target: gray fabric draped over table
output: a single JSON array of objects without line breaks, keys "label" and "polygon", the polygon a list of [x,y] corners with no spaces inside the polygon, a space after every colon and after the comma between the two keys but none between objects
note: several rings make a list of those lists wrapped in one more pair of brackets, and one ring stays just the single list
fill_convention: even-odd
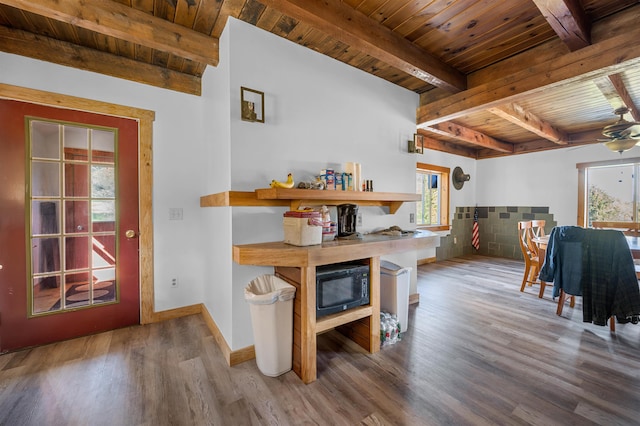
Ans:
[{"label": "gray fabric draped over table", "polygon": [[558,296],[561,289],[568,295],[583,296],[583,321],[605,326],[610,317],[615,316],[619,323],[637,322],[640,315],[640,293],[633,260],[628,244],[623,233],[615,230],[587,229],[574,226],[554,227],[550,235],[543,266],[540,271],[539,280],[554,283],[553,296]]}]

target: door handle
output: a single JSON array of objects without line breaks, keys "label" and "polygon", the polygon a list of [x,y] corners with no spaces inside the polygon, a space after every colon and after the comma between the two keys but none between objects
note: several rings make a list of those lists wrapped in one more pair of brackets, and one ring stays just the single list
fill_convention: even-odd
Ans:
[{"label": "door handle", "polygon": [[127,230],[125,233],[126,238],[131,239],[137,236],[135,231],[130,229],[131,230]]}]

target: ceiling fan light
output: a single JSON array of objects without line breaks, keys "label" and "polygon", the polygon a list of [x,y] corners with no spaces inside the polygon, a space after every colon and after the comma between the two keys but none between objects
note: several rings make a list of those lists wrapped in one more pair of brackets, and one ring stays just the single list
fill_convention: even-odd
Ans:
[{"label": "ceiling fan light", "polygon": [[615,139],[604,143],[605,146],[612,151],[621,153],[629,150],[635,146],[639,141],[635,139]]},{"label": "ceiling fan light", "polygon": [[620,139],[637,138],[634,133],[637,133],[637,128],[640,123],[630,122],[624,119],[624,115],[631,111],[626,107],[620,107],[613,112],[619,116],[619,120],[616,122],[606,126],[603,128],[602,133],[606,137],[614,139]]}]

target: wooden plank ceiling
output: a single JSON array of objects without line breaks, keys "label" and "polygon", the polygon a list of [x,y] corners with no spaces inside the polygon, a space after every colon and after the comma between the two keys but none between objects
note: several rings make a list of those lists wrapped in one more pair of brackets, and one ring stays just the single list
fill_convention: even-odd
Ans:
[{"label": "wooden plank ceiling", "polygon": [[640,122],[640,43],[640,3],[634,0],[167,0],[0,0],[0,50],[191,94],[200,94],[201,77],[206,67],[218,65],[218,41],[229,15],[420,94],[420,106],[416,113],[418,133],[422,135],[425,147],[479,159],[597,143],[603,127],[619,119],[612,111],[623,105],[633,110],[623,118]]}]

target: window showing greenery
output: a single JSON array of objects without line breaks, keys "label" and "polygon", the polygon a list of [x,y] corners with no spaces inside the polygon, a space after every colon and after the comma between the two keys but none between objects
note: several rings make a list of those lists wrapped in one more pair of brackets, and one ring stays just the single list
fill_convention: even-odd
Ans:
[{"label": "window showing greenery", "polygon": [[91,194],[93,198],[92,203],[92,222],[115,222],[115,170],[113,165],[91,165]]},{"label": "window showing greenery", "polygon": [[640,191],[640,184],[638,177],[640,170],[640,159],[636,158],[624,161],[602,162],[577,165],[580,172],[582,189],[579,195],[579,225],[590,226],[593,221],[631,221],[636,222],[640,221],[639,209]]},{"label": "window showing greenery", "polygon": [[416,203],[416,225],[424,227],[440,228],[444,229],[448,228],[449,194],[449,169],[428,164],[418,163],[416,173],[416,193],[421,194],[422,200]]}]

